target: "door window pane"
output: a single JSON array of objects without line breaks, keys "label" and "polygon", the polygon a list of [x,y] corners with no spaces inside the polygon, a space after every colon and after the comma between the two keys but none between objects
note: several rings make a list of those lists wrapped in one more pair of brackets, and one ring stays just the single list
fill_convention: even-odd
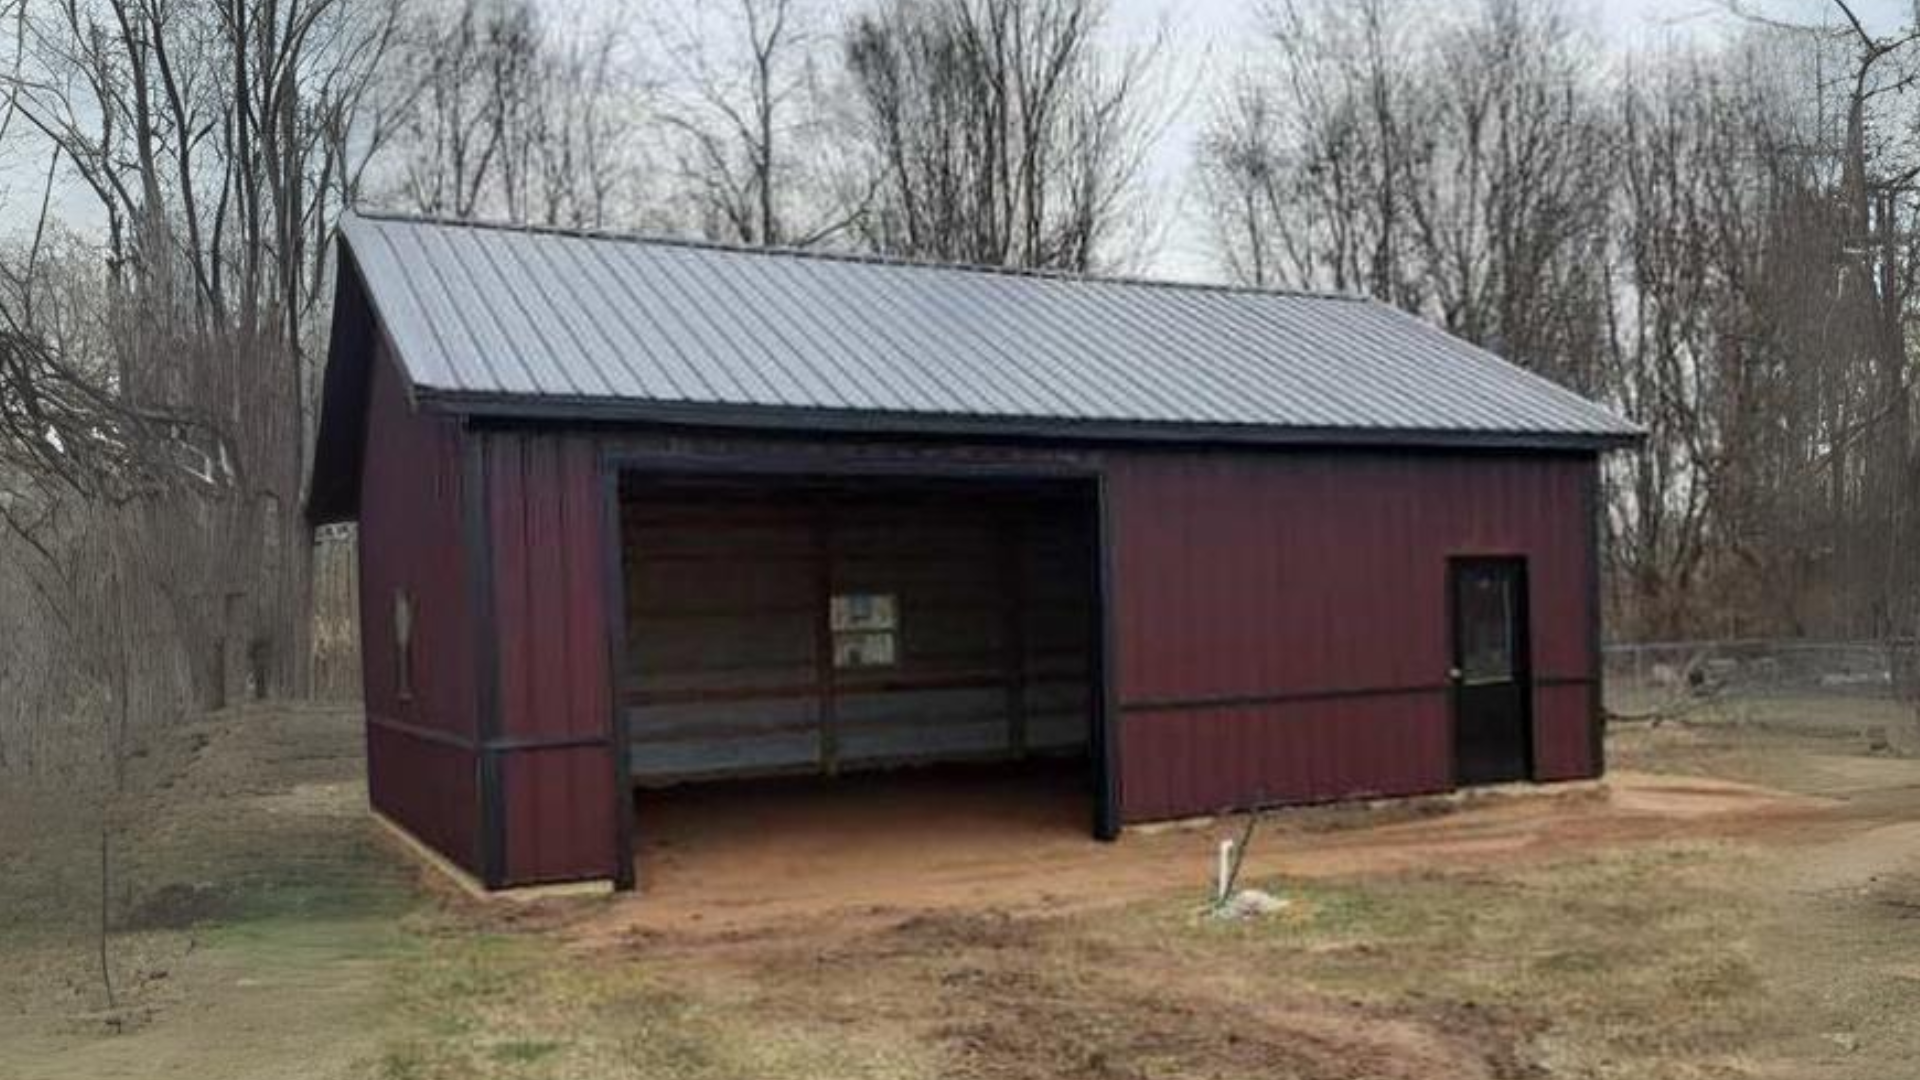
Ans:
[{"label": "door window pane", "polygon": [[1462,678],[1470,682],[1504,680],[1514,676],[1514,594],[1511,574],[1496,569],[1474,569],[1462,572],[1458,599]]}]

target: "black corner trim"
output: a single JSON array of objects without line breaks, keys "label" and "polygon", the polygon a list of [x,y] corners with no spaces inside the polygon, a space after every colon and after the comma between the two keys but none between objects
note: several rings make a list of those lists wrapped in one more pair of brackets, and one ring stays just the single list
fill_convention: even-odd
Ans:
[{"label": "black corner trim", "polygon": [[635,889],[637,880],[634,850],[635,812],[631,774],[631,740],[627,712],[622,703],[622,687],[626,658],[626,607],[625,567],[621,513],[621,471],[616,461],[597,446],[595,452],[602,488],[603,605],[607,631],[608,657],[609,730],[612,742],[612,766],[614,773],[615,824],[614,887],[622,892]]},{"label": "black corner trim", "polygon": [[1588,538],[1585,571],[1585,590],[1588,609],[1589,654],[1589,728],[1591,769],[1594,777],[1604,776],[1606,771],[1606,716],[1604,694],[1602,551],[1604,540],[1600,486],[1600,460],[1596,454],[1583,479],[1583,508],[1587,518]]},{"label": "black corner trim", "polygon": [[1094,652],[1096,712],[1095,718],[1097,777],[1094,835],[1097,840],[1112,841],[1119,837],[1122,825],[1123,794],[1121,790],[1122,734],[1115,682],[1118,667],[1115,662],[1117,636],[1113,608],[1112,516],[1107,478],[1103,472],[1093,479],[1092,521],[1095,587],[1095,645]]},{"label": "black corner trim", "polygon": [[505,787],[498,744],[501,731],[499,675],[499,641],[494,589],[494,572],[486,436],[470,429],[463,430],[463,529],[466,552],[468,588],[474,627],[477,759],[481,880],[490,889],[502,889],[507,883],[505,831]]}]

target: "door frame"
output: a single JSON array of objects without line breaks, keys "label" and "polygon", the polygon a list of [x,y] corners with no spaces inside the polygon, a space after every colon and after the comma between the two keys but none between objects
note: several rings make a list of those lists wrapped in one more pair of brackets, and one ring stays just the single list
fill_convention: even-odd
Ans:
[{"label": "door frame", "polygon": [[1535,690],[1529,561],[1526,555],[1473,553],[1448,556],[1445,580],[1446,640],[1449,671],[1446,681],[1448,700],[1448,750],[1451,788],[1463,788],[1459,747],[1460,712],[1462,680],[1454,675],[1462,665],[1458,602],[1461,571],[1477,567],[1499,567],[1510,571],[1515,585],[1514,613],[1516,648],[1514,679],[1520,688],[1526,783],[1538,782]]},{"label": "door frame", "polygon": [[610,727],[617,748],[613,764],[618,798],[615,888],[637,889],[635,796],[630,773],[628,725],[622,698],[627,632],[625,565],[621,508],[625,481],[713,477],[873,479],[1057,484],[1077,489],[1086,501],[1086,524],[1092,561],[1090,703],[1087,755],[1094,782],[1090,832],[1097,841],[1115,841],[1121,830],[1121,744],[1115,691],[1112,532],[1105,470],[1095,461],[962,460],[870,454],[849,455],[760,452],[682,452],[631,447],[609,439],[598,453],[602,494],[603,594],[608,623]]}]

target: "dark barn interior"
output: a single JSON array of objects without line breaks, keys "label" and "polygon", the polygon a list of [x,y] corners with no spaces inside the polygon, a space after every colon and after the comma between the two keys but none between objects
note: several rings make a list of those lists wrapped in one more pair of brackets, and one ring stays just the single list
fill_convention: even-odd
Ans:
[{"label": "dark barn interior", "polygon": [[921,802],[944,790],[963,801],[980,783],[1030,793],[1032,805],[1056,810],[1067,787],[1093,820],[1094,776],[1090,766],[1097,629],[1094,504],[1089,484],[1061,481],[665,476],[638,471],[621,475],[620,522],[625,615],[621,691],[640,836],[708,797],[688,787],[726,782],[730,800],[790,798],[796,812],[809,801],[901,793],[901,778],[842,780],[848,774],[908,769],[922,780]]}]

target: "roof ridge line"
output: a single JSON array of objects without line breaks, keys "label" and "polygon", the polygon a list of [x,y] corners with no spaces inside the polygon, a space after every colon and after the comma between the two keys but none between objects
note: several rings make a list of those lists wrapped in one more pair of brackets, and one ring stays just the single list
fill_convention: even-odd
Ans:
[{"label": "roof ridge line", "polygon": [[768,257],[778,257],[932,270],[943,270],[1065,282],[1076,282],[1282,298],[1372,304],[1373,298],[1355,293],[1279,288],[1222,282],[1184,281],[1143,276],[944,261],[895,255],[816,249],[781,245],[759,246],[626,230],[528,224],[354,207],[350,215],[373,221],[562,237],[587,240],[601,240]]}]

